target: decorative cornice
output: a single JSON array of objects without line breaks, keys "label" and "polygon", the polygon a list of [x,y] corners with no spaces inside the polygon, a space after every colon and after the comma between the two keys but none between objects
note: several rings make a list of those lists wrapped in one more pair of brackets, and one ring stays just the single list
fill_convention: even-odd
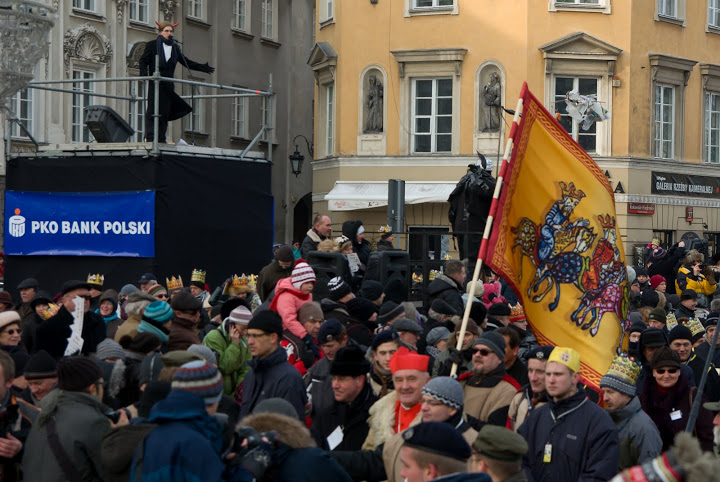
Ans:
[{"label": "decorative cornice", "polygon": [[105,64],[109,72],[110,60],[113,54],[113,50],[108,38],[103,35],[88,23],[85,23],[66,32],[63,40],[64,59],[66,70],[66,76],[70,77],[70,62],[73,58],[91,62]]},{"label": "decorative cornice", "polygon": [[125,7],[125,6],[128,2],[128,0],[115,0],[116,3],[118,23],[122,23],[123,17],[123,11]]},{"label": "decorative cornice", "polygon": [[690,206],[697,207],[716,208],[720,207],[720,200],[672,196],[645,194],[615,194],[615,203],[650,203],[663,205],[680,206]]},{"label": "decorative cornice", "polygon": [[179,5],[180,1],[178,0],[159,0],[160,9],[164,16],[165,20],[170,21],[173,17],[176,9]]}]

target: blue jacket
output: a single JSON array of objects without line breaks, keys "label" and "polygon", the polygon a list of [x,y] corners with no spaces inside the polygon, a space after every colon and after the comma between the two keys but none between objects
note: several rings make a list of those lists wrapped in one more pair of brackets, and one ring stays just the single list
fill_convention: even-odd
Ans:
[{"label": "blue jacket", "polygon": [[[225,473],[225,467],[221,458],[222,446],[222,428],[217,420],[208,414],[203,399],[192,393],[173,389],[166,399],[157,403],[150,412],[149,422],[159,424],[144,440],[144,456],[142,470],[142,482],[193,482],[236,481],[253,480],[248,474],[238,467],[231,474]],[[130,480],[135,480],[135,466],[134,461]]]},{"label": "blue jacket", "polygon": [[[535,482],[578,481],[606,481],[612,479],[618,471],[620,456],[620,445],[616,427],[609,415],[602,409],[587,399],[581,389],[574,395],[557,403],[552,400],[547,404],[532,411],[524,423],[519,427],[518,432],[528,441],[529,449],[523,462],[526,471]],[[552,446],[550,462],[544,462],[545,449],[548,444]]]},{"label": "blue jacket", "polygon": [[241,410],[241,418],[250,414],[256,405],[263,400],[271,398],[283,398],[292,404],[296,411],[300,420],[304,421],[307,396],[305,387],[302,377],[294,366],[288,362],[286,351],[279,345],[276,350],[263,359],[255,357],[248,363],[251,369],[247,374],[244,381]]}]

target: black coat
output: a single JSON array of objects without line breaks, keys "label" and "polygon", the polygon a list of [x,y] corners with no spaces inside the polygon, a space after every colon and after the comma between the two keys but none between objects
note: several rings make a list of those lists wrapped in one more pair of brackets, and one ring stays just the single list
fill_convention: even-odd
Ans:
[{"label": "black coat", "polygon": [[342,427],[343,439],[333,450],[342,451],[353,451],[361,449],[369,431],[367,420],[369,416],[369,409],[378,400],[367,381],[363,389],[355,400],[350,404],[334,402],[328,410],[319,414],[312,424],[316,434],[318,446],[328,450],[327,439],[337,427]]},{"label": "black coat", "polygon": [[[72,314],[64,306],[59,309],[57,314],[37,326],[35,348],[36,352],[43,349],[56,359],[63,357],[67,344],[67,340],[71,333],[71,326],[74,321]],[[96,352],[97,345],[106,338],[106,328],[104,320],[97,314],[87,311],[84,316],[82,335],[84,342],[81,352],[85,355]]]},{"label": "black coat", "polygon": [[652,264],[648,269],[648,274],[651,278],[654,275],[659,274],[665,278],[667,283],[668,292],[672,293],[674,289],[677,270],[686,254],[686,248],[675,245],[666,252],[665,256],[659,259],[651,258]]},{"label": "black coat", "polygon": [[464,312],[464,303],[462,299],[462,293],[458,285],[455,280],[445,275],[440,274],[428,285],[429,304],[430,304],[436,299],[441,299],[448,303],[456,312],[459,316]]}]

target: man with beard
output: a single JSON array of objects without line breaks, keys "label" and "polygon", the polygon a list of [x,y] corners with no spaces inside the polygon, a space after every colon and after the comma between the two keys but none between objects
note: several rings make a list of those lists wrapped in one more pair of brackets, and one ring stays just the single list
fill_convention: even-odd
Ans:
[{"label": "man with beard", "polygon": [[400,346],[400,342],[398,334],[393,330],[386,330],[381,332],[375,337],[371,346],[372,360],[372,368],[370,374],[370,382],[374,393],[378,398],[382,398],[394,389],[393,381],[389,363],[391,358],[397,351]]},{"label": "man with beard", "polygon": [[455,327],[453,336],[450,337],[447,348],[437,356],[433,368],[433,376],[449,376],[453,363],[458,365],[456,373],[459,375],[472,370],[472,360],[473,354],[472,347],[474,340],[481,334],[478,326],[474,321],[469,319],[467,323],[460,352],[455,348],[457,338],[461,329],[461,323]]},{"label": "man with beard", "polygon": [[529,353],[527,369],[527,376],[529,381],[513,398],[510,404],[508,414],[509,425],[513,430],[517,431],[518,429],[533,410],[546,404],[548,400],[545,385],[545,371],[548,359],[554,348],[550,346],[538,346]]}]

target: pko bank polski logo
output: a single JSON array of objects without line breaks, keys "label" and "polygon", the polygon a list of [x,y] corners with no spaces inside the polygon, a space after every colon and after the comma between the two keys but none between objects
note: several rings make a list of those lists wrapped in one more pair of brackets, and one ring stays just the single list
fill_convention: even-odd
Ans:
[{"label": "pko bank polski logo", "polygon": [[14,237],[22,237],[25,233],[25,226],[26,218],[20,215],[21,211],[18,207],[14,210],[15,215],[9,218],[9,234]]}]

